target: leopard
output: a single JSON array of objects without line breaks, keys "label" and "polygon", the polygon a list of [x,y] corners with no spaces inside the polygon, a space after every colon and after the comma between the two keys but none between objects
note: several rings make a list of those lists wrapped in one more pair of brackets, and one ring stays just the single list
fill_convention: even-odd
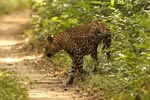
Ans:
[{"label": "leopard", "polygon": [[59,33],[52,37],[51,35],[47,37],[47,44],[45,48],[44,53],[47,57],[52,57],[57,53],[62,50],[64,50],[70,57],[72,61],[70,69],[68,72],[67,79],[65,83],[68,85],[73,84],[73,83],[75,76],[75,75],[80,74],[85,72],[85,70],[83,68],[84,60],[83,62],[83,57],[87,55],[90,55],[93,59],[98,60],[98,52],[97,47],[98,49],[99,43],[102,47],[102,52],[103,50],[106,58],[106,59],[110,59],[110,49],[109,49],[111,45],[111,34],[110,29],[109,29],[104,21],[96,20],[93,21],[69,28],[64,31]]}]

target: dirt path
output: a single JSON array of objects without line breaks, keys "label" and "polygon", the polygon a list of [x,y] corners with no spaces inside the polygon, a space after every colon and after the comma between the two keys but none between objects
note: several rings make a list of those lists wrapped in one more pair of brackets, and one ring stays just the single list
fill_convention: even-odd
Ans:
[{"label": "dirt path", "polygon": [[40,54],[37,52],[33,52],[32,50],[32,46],[28,45],[27,46],[27,41],[25,41],[22,37],[22,33],[29,25],[30,18],[29,17],[29,11],[24,11],[20,12],[16,12],[12,14],[1,17],[0,18],[0,68],[3,69],[7,69],[7,70],[16,72],[21,81],[20,82],[27,86],[29,90],[29,94],[30,100],[87,100],[86,97],[86,93],[83,93],[78,86],[74,86],[69,88],[62,87],[62,83],[61,81],[62,79],[58,75],[62,72],[60,71],[55,69],[55,67],[49,62]]}]

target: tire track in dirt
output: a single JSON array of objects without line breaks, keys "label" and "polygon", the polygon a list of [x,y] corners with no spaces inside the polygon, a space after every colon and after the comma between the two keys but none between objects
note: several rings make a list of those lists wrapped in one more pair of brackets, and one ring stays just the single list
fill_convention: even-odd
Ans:
[{"label": "tire track in dirt", "polygon": [[15,12],[11,14],[0,17],[0,67],[1,69],[5,69],[9,71],[13,71],[17,73],[17,75],[20,80],[20,82],[27,86],[29,93],[30,100],[87,100],[86,96],[88,96],[84,93],[82,92],[78,86],[74,86],[70,88],[63,88],[61,79],[62,80],[59,76],[62,72],[62,71],[55,68],[53,64],[45,59],[42,55],[37,52],[33,52],[32,50],[32,46],[27,44],[27,42],[23,39],[22,34],[22,33],[25,29],[29,27],[30,18],[29,14],[30,15],[28,10],[27,10],[19,12]]}]

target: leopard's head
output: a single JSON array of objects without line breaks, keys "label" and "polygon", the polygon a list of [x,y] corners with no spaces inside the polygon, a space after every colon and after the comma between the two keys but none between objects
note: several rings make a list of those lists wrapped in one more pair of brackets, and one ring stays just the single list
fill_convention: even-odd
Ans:
[{"label": "leopard's head", "polygon": [[47,44],[44,50],[44,54],[48,57],[51,57],[55,55],[60,49],[58,43],[53,41],[53,37],[49,36],[47,39]]}]

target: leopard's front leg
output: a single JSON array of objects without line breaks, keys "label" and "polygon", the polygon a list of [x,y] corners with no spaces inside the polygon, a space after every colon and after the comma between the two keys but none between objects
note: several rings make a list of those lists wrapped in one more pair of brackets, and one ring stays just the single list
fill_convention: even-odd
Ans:
[{"label": "leopard's front leg", "polygon": [[72,65],[71,69],[70,69],[68,74],[67,83],[66,84],[68,85],[73,83],[75,75],[76,75],[76,72],[78,74],[86,72],[83,70],[83,56],[79,55],[77,55],[73,57],[72,60]]},{"label": "leopard's front leg", "polygon": [[76,68],[74,64],[72,64],[72,66],[69,70],[67,80],[66,85],[69,85],[73,83],[76,72]]}]

